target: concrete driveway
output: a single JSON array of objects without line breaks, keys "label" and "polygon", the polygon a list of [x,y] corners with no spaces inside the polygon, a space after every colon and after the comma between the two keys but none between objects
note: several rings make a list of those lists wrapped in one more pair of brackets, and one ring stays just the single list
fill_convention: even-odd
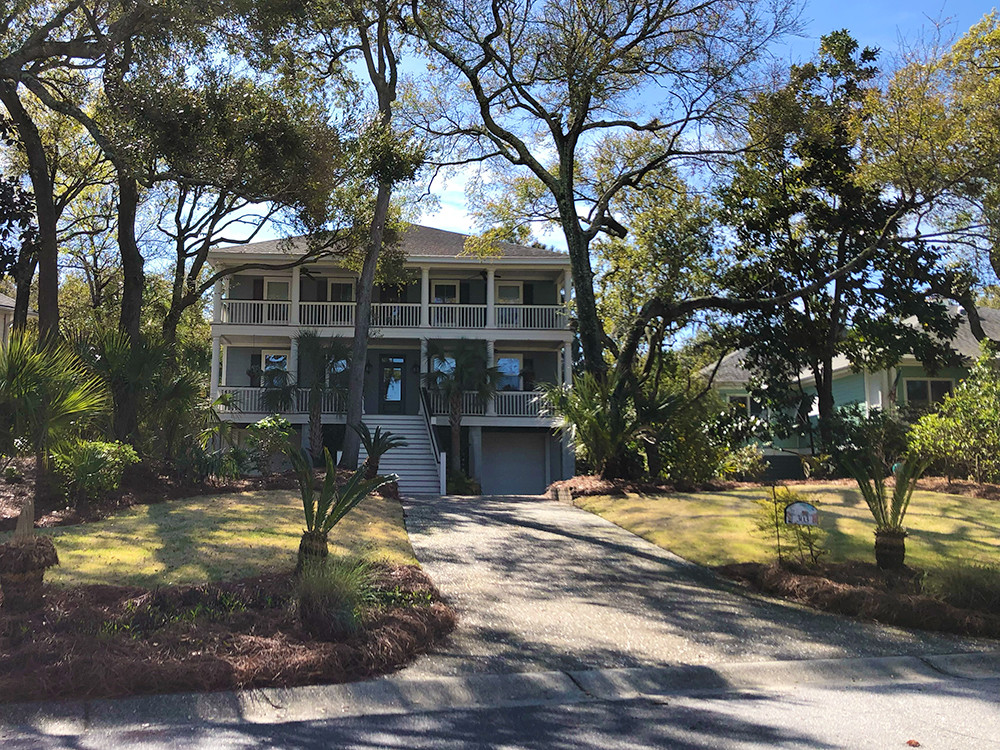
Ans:
[{"label": "concrete driveway", "polygon": [[442,675],[676,665],[705,665],[735,662],[953,653],[995,650],[996,642],[900,630],[823,614],[749,595],[700,568],[587,511],[538,497],[405,498],[406,523],[414,550],[423,567],[460,614],[457,632],[433,653],[419,659],[406,673],[416,675]]}]

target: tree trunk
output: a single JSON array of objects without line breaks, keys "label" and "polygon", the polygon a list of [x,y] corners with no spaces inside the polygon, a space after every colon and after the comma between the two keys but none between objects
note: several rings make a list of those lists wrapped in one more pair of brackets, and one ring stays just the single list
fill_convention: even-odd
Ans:
[{"label": "tree trunk", "polygon": [[[141,354],[141,318],[144,281],[144,260],[138,247],[135,234],[135,225],[139,195],[137,181],[130,174],[119,172],[118,241],[124,278],[123,283],[119,329],[129,337],[132,357],[137,361]],[[134,444],[137,438],[138,416],[137,392],[130,384],[115,391],[113,423],[116,440]]]},{"label": "tree trunk", "polygon": [[820,371],[814,373],[817,388],[818,410],[818,423],[820,435],[821,449],[825,452],[829,452],[834,441],[832,420],[835,409],[835,403],[833,394],[832,363],[832,358],[828,357],[820,366]]},{"label": "tree trunk", "polygon": [[604,333],[597,309],[593,282],[594,274],[592,268],[588,242],[580,228],[575,203],[570,199],[557,201],[571,264],[572,278],[575,291],[576,315],[581,347],[586,371],[602,377],[607,370],[603,355],[604,349]]},{"label": "tree trunk", "polygon": [[58,288],[59,282],[57,232],[58,216],[54,202],[53,185],[46,152],[37,128],[24,108],[17,94],[17,84],[5,81],[0,87],[0,98],[16,127],[27,156],[29,173],[34,196],[39,235],[37,254],[38,276],[38,314],[40,336],[43,341],[57,338],[59,334]]},{"label": "tree trunk", "polygon": [[451,471],[457,475],[462,473],[461,456],[461,422],[462,418],[461,405],[462,394],[460,390],[457,396],[453,395],[450,399],[450,403],[449,422],[451,434],[451,443],[450,458],[449,462]]},{"label": "tree trunk", "polygon": [[16,286],[13,325],[14,331],[24,331],[27,326],[28,315],[30,308],[30,296],[31,286],[37,263],[37,255],[35,246],[25,246],[21,248],[15,268],[15,282]]},{"label": "tree trunk", "polygon": [[365,372],[367,362],[368,336],[371,317],[372,294],[378,258],[382,247],[384,231],[391,195],[391,186],[386,183],[380,183],[376,199],[376,207],[370,230],[370,239],[357,289],[354,336],[349,374],[348,397],[346,421],[348,426],[344,440],[340,466],[345,469],[357,470],[360,440],[358,435],[350,426],[360,427],[362,419]]},{"label": "tree trunk", "polygon": [[875,531],[875,555],[878,568],[884,570],[898,570],[903,568],[905,563],[905,542],[906,532],[901,529]]},{"label": "tree trunk", "polygon": [[322,391],[314,389],[310,392],[309,415],[309,425],[308,425],[310,444],[310,452],[313,458],[315,465],[321,463],[324,455],[323,450],[322,407]]}]

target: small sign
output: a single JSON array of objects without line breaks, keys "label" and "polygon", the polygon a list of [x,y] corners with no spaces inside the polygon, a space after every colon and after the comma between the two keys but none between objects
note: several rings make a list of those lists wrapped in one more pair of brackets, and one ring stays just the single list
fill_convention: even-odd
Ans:
[{"label": "small sign", "polygon": [[786,506],[784,513],[784,520],[786,524],[795,525],[818,526],[818,509],[811,504],[804,502],[795,502]]}]

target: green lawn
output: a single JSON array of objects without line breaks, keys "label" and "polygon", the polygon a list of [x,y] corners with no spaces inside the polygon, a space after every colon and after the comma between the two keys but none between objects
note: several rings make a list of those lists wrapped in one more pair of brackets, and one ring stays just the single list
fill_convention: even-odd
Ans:
[{"label": "green lawn", "polygon": [[[147,586],[196,583],[249,576],[293,568],[304,521],[300,496],[295,491],[281,490],[198,497],[135,507],[104,521],[45,531],[52,536],[62,564],[47,571],[46,581],[63,585],[102,583]],[[403,522],[402,509],[398,501],[369,497],[340,523],[330,535],[331,554],[356,554],[397,563],[416,563]]]},{"label": "green lawn", "polygon": [[[707,565],[773,559],[774,551],[760,537],[751,532],[752,498],[762,496],[768,490],[754,489],[715,493],[675,494],[658,496],[630,495],[626,497],[582,497],[575,500],[576,504],[609,520],[691,561]],[[952,561],[1000,563],[1000,503],[960,496],[919,491],[914,493],[905,521],[909,534],[907,541],[907,563],[913,567],[932,568]],[[801,492],[820,509],[820,525],[827,533],[826,545],[830,551],[829,561],[858,560],[873,561],[874,522],[858,490],[838,486],[806,485],[791,488]]]}]

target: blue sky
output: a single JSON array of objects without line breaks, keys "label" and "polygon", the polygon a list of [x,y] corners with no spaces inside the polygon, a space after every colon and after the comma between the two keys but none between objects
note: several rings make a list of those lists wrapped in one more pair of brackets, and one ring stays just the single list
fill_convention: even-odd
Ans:
[{"label": "blue sky", "polygon": [[[971,0],[827,0],[815,0],[807,4],[802,15],[803,35],[787,40],[786,44],[775,49],[775,54],[791,62],[800,62],[811,58],[817,49],[821,36],[835,30],[847,28],[861,45],[879,47],[888,56],[900,48],[900,40],[913,43],[924,30],[932,29],[936,20],[950,20],[947,32],[959,37],[992,9],[993,5]],[[464,180],[454,179],[449,184],[436,184],[434,192],[440,201],[440,209],[422,216],[421,223],[441,229],[463,232],[473,231],[465,210]],[[540,238],[547,243],[564,248],[564,242],[554,233]]]}]

